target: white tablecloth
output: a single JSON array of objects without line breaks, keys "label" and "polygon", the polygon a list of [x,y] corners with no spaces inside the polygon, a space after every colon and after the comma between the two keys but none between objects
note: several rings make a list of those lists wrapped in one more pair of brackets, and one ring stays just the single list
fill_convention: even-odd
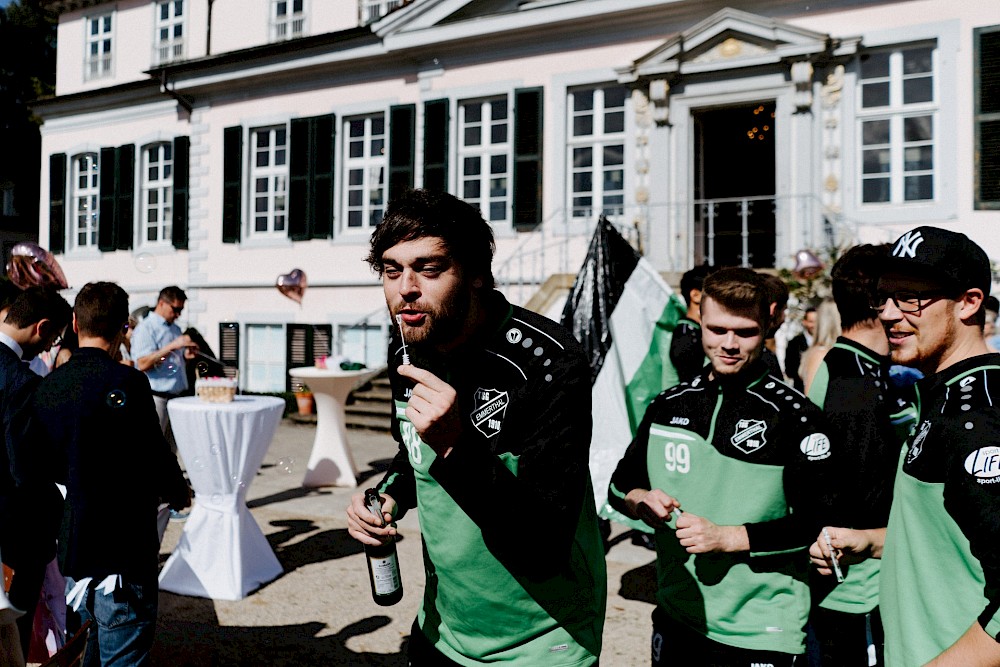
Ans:
[{"label": "white tablecloth", "polygon": [[317,431],[302,485],[306,487],[336,486],[357,487],[356,467],[347,442],[344,405],[348,395],[355,385],[379,373],[381,369],[365,369],[354,371],[346,371],[339,369],[323,369],[312,367],[297,367],[289,370],[289,376],[304,382],[313,393],[317,411]]},{"label": "white tablecloth", "polygon": [[162,569],[159,579],[160,588],[174,593],[225,600],[241,600],[251,591],[280,575],[283,571],[273,551],[246,506],[246,490],[259,469],[283,413],[284,401],[278,398],[237,396],[232,403],[209,403],[193,396],[169,400],[168,411],[176,442],[195,492],[195,501],[179,542]]}]

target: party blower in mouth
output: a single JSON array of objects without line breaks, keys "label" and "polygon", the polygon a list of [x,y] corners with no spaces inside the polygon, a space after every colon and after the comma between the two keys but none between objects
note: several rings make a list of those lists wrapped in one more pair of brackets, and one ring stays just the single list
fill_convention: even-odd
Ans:
[{"label": "party blower in mouth", "polygon": [[403,353],[402,364],[407,366],[411,364],[408,352],[407,351],[405,338],[403,328],[402,314],[396,314],[395,318],[398,325],[403,348]]}]

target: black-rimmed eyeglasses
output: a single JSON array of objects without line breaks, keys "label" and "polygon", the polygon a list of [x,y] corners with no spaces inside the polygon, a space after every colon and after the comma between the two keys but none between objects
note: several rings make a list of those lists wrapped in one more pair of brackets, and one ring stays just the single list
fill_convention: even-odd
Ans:
[{"label": "black-rimmed eyeglasses", "polygon": [[903,313],[914,313],[919,312],[928,307],[936,300],[948,296],[948,292],[941,290],[913,291],[909,290],[881,291],[876,292],[875,301],[870,305],[873,310],[880,313],[885,309],[887,301],[891,299],[898,310]]}]

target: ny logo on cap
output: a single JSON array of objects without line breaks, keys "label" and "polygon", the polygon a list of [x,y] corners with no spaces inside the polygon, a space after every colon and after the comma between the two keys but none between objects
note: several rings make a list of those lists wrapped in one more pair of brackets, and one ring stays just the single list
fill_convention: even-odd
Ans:
[{"label": "ny logo on cap", "polygon": [[915,234],[911,231],[902,236],[898,241],[892,253],[893,257],[904,257],[915,258],[917,248],[924,240],[920,231]]}]

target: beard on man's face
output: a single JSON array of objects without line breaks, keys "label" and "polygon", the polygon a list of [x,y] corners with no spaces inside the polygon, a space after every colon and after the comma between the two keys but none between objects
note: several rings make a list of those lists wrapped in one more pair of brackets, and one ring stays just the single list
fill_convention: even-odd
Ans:
[{"label": "beard on man's face", "polygon": [[403,310],[415,310],[425,314],[423,321],[415,326],[402,322],[403,335],[407,345],[428,346],[444,345],[459,337],[465,324],[471,303],[471,294],[464,290],[458,290],[447,300],[438,304],[429,303],[420,299],[413,302],[400,302],[392,311],[393,322],[397,327],[395,316]]}]

